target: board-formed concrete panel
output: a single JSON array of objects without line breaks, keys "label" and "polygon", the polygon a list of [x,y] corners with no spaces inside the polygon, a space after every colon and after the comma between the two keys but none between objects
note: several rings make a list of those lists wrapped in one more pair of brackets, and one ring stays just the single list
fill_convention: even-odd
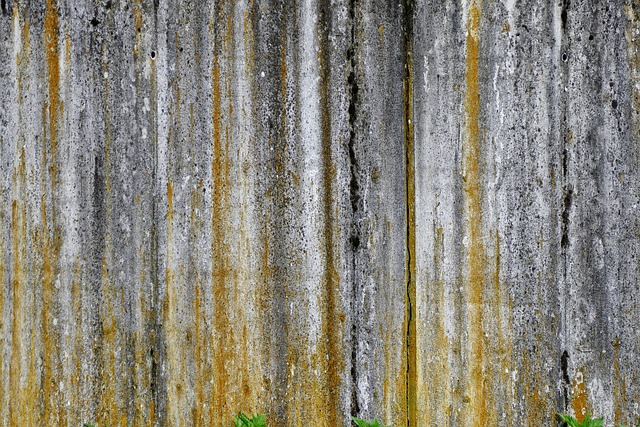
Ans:
[{"label": "board-formed concrete panel", "polygon": [[201,426],[227,426],[236,412],[265,412],[270,425],[349,426],[351,415],[401,426],[553,426],[558,412],[604,415],[607,425],[634,424],[640,416],[640,175],[640,5],[636,0],[558,1],[478,0],[181,0],[2,0],[0,14],[0,425]]}]

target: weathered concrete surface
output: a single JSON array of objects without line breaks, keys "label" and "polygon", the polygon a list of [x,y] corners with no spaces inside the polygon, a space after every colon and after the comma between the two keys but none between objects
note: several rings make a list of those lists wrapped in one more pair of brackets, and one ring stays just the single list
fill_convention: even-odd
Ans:
[{"label": "weathered concrete surface", "polygon": [[348,425],[349,414],[410,426],[553,425],[554,412],[605,415],[609,425],[634,422],[640,415],[640,215],[640,135],[640,4],[636,0],[584,1],[321,0],[289,1],[43,0],[39,2],[1,0],[0,27],[0,425],[79,425],[86,420],[115,425],[226,426],[235,411],[266,412],[272,425]]}]

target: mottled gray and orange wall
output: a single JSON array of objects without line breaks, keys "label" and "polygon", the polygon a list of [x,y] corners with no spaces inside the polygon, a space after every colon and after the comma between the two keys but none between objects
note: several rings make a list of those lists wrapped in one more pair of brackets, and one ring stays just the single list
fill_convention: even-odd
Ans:
[{"label": "mottled gray and orange wall", "polygon": [[393,0],[174,0],[0,0],[0,426],[77,426],[87,421],[114,426],[227,426],[236,411],[266,412],[272,426],[349,426],[349,414],[407,426],[553,426],[555,412],[568,411],[582,418],[587,410],[605,416],[609,425],[635,422],[640,415],[640,4],[639,0]]}]

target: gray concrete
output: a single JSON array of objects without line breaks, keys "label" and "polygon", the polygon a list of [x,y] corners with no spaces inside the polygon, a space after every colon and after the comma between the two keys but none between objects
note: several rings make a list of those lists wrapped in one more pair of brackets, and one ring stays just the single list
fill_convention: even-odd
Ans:
[{"label": "gray concrete", "polygon": [[640,5],[637,1],[343,0],[234,0],[214,2],[151,0],[1,0],[0,21],[0,424],[10,426],[76,426],[88,421],[115,426],[228,426],[235,411],[266,412],[271,426],[349,426],[349,414],[404,426],[554,426],[556,412],[602,414],[608,426],[635,423],[640,415],[640,175]]}]

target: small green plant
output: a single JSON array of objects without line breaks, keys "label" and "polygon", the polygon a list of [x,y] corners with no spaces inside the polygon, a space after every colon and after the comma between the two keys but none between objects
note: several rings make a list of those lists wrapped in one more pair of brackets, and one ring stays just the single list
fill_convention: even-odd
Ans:
[{"label": "small green plant", "polygon": [[263,414],[253,414],[252,418],[250,418],[246,415],[241,412],[236,416],[235,415],[233,422],[235,427],[267,427],[265,421],[267,417]]},{"label": "small green plant", "polygon": [[367,422],[367,421],[351,416],[353,417],[351,417],[354,423],[359,427],[393,427],[391,426],[386,426],[380,425],[378,421],[374,418],[373,422]]},{"label": "small green plant", "polygon": [[587,413],[582,423],[575,418],[567,414],[559,414],[560,418],[570,427],[603,427],[603,418],[599,418],[591,419],[590,413]]},{"label": "small green plant", "polygon": [[[588,412],[585,418],[581,424],[576,418],[575,418],[567,414],[557,414],[569,427],[603,427],[603,418],[591,419],[590,415]],[[640,420],[639,418],[637,427],[640,427]],[[622,423],[619,427],[625,427]]]}]

